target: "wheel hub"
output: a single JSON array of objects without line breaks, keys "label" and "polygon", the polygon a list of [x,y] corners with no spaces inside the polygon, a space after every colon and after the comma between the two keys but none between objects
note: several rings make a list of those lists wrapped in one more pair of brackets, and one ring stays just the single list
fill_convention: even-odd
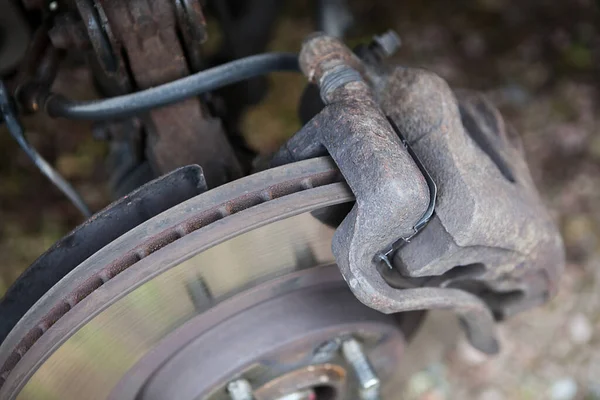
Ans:
[{"label": "wheel hub", "polygon": [[[336,398],[342,398],[358,390],[353,370],[341,352],[339,344],[342,338],[359,338],[366,354],[376,361],[375,367],[380,374],[389,375],[400,359],[405,341],[394,319],[374,311],[356,301],[341,278],[335,266],[325,266],[291,274],[259,286],[247,293],[241,294],[203,314],[198,315],[160,342],[149,355],[139,361],[121,380],[110,396],[115,399],[162,399],[167,398],[190,399],[203,398],[213,400],[228,399],[227,386],[232,377],[250,382],[254,399],[275,400],[295,393],[335,393]],[[267,293],[275,295],[267,300],[262,300]],[[330,342],[338,345],[328,346]]]}]

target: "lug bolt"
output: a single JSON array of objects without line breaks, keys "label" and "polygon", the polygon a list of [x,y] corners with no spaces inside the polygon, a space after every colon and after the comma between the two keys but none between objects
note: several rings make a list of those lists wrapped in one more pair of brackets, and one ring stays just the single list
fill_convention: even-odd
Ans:
[{"label": "lug bolt", "polygon": [[243,379],[239,379],[231,382],[227,385],[227,390],[230,396],[231,400],[254,400],[253,394],[253,390],[250,384],[247,380]]},{"label": "lug bolt", "polygon": [[353,337],[342,342],[342,353],[345,359],[353,369],[360,385],[361,399],[366,400],[374,400],[379,399],[379,393],[380,381],[363,351],[361,344]]}]

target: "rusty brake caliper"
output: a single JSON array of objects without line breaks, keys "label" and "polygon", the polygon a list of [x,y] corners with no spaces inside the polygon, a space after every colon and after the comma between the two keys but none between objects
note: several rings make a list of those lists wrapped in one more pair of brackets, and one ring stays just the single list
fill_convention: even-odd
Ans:
[{"label": "rusty brake caliper", "polygon": [[274,165],[330,153],[356,198],[356,204],[337,229],[332,246],[339,268],[355,296],[366,305],[385,313],[433,309],[451,309],[458,314],[473,346],[487,353],[496,353],[499,348],[494,331],[494,321],[546,301],[554,292],[564,261],[563,247],[560,235],[539,199],[522,153],[506,134],[507,128],[497,110],[480,95],[468,93],[454,94],[443,79],[425,70],[397,67],[388,71],[360,59],[338,39],[316,33],[305,41],[300,56],[301,68],[310,81],[318,85],[325,107],[274,155]]}]

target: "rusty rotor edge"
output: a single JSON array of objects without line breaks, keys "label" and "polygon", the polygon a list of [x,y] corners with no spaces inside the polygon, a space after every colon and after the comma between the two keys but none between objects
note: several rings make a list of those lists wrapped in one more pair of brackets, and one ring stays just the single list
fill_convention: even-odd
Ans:
[{"label": "rusty rotor edge", "polygon": [[[89,275],[81,283],[72,285],[59,291],[55,287],[49,291],[55,298],[49,301],[53,304],[45,307],[47,311],[39,315],[27,328],[23,328],[23,320],[33,316],[27,313],[0,347],[0,362],[3,366],[0,370],[0,388],[10,372],[23,356],[44,333],[77,304],[98,288],[134,264],[167,245],[203,227],[243,210],[274,199],[311,188],[342,181],[341,175],[330,160],[323,159],[314,162],[298,164],[295,171],[282,171],[285,167],[274,172],[270,170],[262,172],[261,176],[267,176],[264,182],[270,183],[256,191],[244,190],[246,186],[250,186],[257,180],[246,178],[238,181],[242,190],[231,190],[233,185],[229,184],[215,190],[211,197],[209,192],[201,196],[203,200],[207,197],[215,198],[215,206],[198,211],[190,207],[186,210],[182,210],[186,202],[180,204],[180,211],[170,226],[162,221],[149,228],[146,222],[146,229],[143,236],[145,240],[137,244],[119,257],[112,257],[110,244],[100,251],[106,253],[108,259],[105,267],[97,271],[85,271]],[[233,191],[235,195],[227,201],[219,201],[219,195],[226,198]],[[22,339],[16,343],[15,330],[20,331]],[[8,357],[4,351],[12,343],[13,349]],[[139,237],[134,237],[134,241],[139,241]]]}]

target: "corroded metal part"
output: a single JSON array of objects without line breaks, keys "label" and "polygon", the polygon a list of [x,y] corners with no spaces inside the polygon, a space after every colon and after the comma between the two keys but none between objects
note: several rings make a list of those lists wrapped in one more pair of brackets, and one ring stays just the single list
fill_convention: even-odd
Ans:
[{"label": "corroded metal part", "polygon": [[[170,82],[200,70],[205,66],[200,45],[206,38],[205,21],[199,0],[70,0],[68,8],[54,19],[54,25],[50,30],[50,38],[55,47],[67,50],[76,49],[87,53],[90,66],[103,94],[111,96],[124,94]],[[112,138],[116,142],[128,144],[131,148],[127,152],[136,166],[146,160],[138,160],[138,153],[145,152],[156,177],[180,167],[191,164],[198,164],[203,168],[208,186],[212,188],[242,176],[242,169],[220,120],[211,115],[207,106],[198,98],[191,98],[176,104],[149,112],[133,125],[119,121],[121,131],[126,131],[125,138]],[[137,149],[144,143],[146,149]]]},{"label": "corroded metal part", "polygon": [[[326,394],[333,393],[340,398],[344,398],[344,387],[348,378],[346,369],[340,365],[328,363],[311,365],[290,372],[258,388],[255,392],[257,398],[261,400],[275,399],[280,400],[312,400],[319,399],[319,395],[327,399]],[[306,390],[298,389],[303,387],[312,388],[316,388]],[[292,394],[281,396],[282,393],[290,393]],[[292,393],[294,389],[296,392]]]},{"label": "corroded metal part", "polygon": [[311,83],[319,83],[320,81],[327,72],[340,66],[347,66],[360,72],[362,71],[364,67],[360,59],[341,42],[340,39],[320,33],[314,33],[306,38],[303,43],[300,58],[300,66],[302,71]]},{"label": "corroded metal part", "polygon": [[[222,308],[235,295],[284,274],[288,280],[281,287],[266,291],[292,297],[303,278],[292,275],[332,261],[329,243],[340,271],[352,292],[363,304],[385,313],[438,308],[454,310],[462,320],[472,345],[487,353],[497,352],[492,313],[499,319],[545,300],[554,292],[564,257],[560,237],[539,200],[519,147],[515,146],[497,110],[477,94],[457,93],[458,101],[442,79],[426,71],[399,68],[378,76],[338,40],[317,33],[306,41],[299,61],[306,76],[319,87],[325,108],[288,142],[274,158],[274,164],[284,164],[329,153],[339,170],[329,160],[313,160],[266,171],[188,200],[117,238],[88,258],[42,297],[0,346],[0,398],[14,398],[17,394],[34,397],[49,389],[64,398],[79,377],[102,374],[102,388],[92,378],[88,387],[114,398],[196,398],[210,390],[221,390],[215,399],[227,393],[221,389],[255,359],[238,357],[244,344],[235,336],[257,330],[255,352],[271,353],[277,346],[259,335],[274,314],[271,334],[280,338],[301,337],[302,330],[289,332],[301,312],[285,315],[292,305],[309,304],[308,312],[328,303],[326,297],[309,296],[272,309],[261,302],[258,323],[237,308],[223,324],[235,345],[213,356],[221,367],[203,374],[198,359],[210,335],[215,343],[222,339],[212,331],[171,336],[174,328],[213,308]],[[185,61],[153,58],[157,65],[142,66],[143,50],[155,45],[162,56],[181,47],[163,48],[175,38],[172,27],[184,18],[185,4],[179,1],[176,11],[157,8],[157,14],[172,13],[158,21],[148,17],[155,0],[124,2],[104,0],[93,17],[122,28],[128,23],[136,29],[97,32],[113,51],[115,41],[137,60],[129,64],[140,85],[150,85],[165,74],[173,78],[189,72]],[[97,365],[71,364],[72,348],[92,350],[103,337],[120,344],[118,355],[97,354],[103,362],[114,367],[108,373]],[[441,190],[434,217],[422,232],[416,234],[434,199],[422,171],[399,137],[405,137]],[[188,293],[182,308],[170,309],[160,302],[151,302],[154,313],[137,310],[147,294],[166,300]],[[349,325],[358,316],[334,307],[313,313],[327,315],[324,321]],[[333,235],[332,207],[352,201],[355,195],[356,203]],[[191,115],[188,103],[171,106],[183,108],[163,120],[171,129],[179,120],[176,115]],[[216,279],[211,274],[222,259],[229,266],[243,266]],[[393,269],[387,270],[378,255],[389,247],[395,251]],[[320,329],[338,336],[341,330],[318,327],[314,347],[328,338]],[[260,256],[276,253],[294,254],[275,263]],[[311,394],[312,388],[296,387],[279,394]],[[115,332],[130,322],[134,326],[121,338]],[[361,306],[376,319],[392,319]],[[172,350],[175,342],[178,351],[160,353],[161,344]],[[212,379],[194,382],[193,373]],[[222,178],[224,174],[209,166],[208,171]],[[165,151],[165,160],[172,161],[173,150]],[[231,248],[242,258],[230,260]],[[200,117],[205,118],[202,108],[194,106]],[[202,30],[186,33],[200,38]],[[117,71],[120,63],[104,65]],[[249,327],[237,333],[234,326]],[[92,0],[76,0],[88,6]]]},{"label": "corroded metal part", "polygon": [[353,292],[362,303],[385,313],[391,313],[438,308],[449,308],[454,310],[464,322],[470,342],[480,350],[490,353],[498,352],[498,344],[495,338],[492,314],[484,303],[471,294],[458,289],[446,288],[416,288],[400,290],[390,285],[379,273],[383,263],[378,255],[398,241],[412,237],[425,214],[429,212],[430,192],[425,178],[378,105],[361,72],[365,72],[358,59],[339,40],[317,33],[305,41],[300,57],[301,68],[310,80],[318,83],[326,107],[279,150],[272,160],[276,165],[327,153],[331,155],[357,199],[356,204],[337,229],[333,240],[332,249],[341,272]]},{"label": "corroded metal part", "polygon": [[176,170],[147,184],[105,208],[60,240],[36,260],[12,285],[0,302],[0,315],[2,315],[2,323],[0,327],[0,343],[4,341],[16,324],[37,301],[66,275],[91,255],[120,236],[153,217],[170,208],[203,192],[207,189],[201,169],[197,166],[188,166]]},{"label": "corroded metal part", "polygon": [[[291,168],[287,167],[265,171],[266,175],[260,174],[245,178],[233,184],[205,193],[203,197],[198,196],[194,197],[202,207],[198,208],[186,202],[178,206],[172,206],[170,214],[154,224],[149,221],[132,227],[139,227],[138,233],[128,232],[119,232],[118,241],[113,241],[101,248],[89,253],[77,268],[77,273],[70,271],[69,278],[60,281],[42,297],[38,300],[34,307],[27,312],[0,345],[0,378],[5,378],[23,356],[51,326],[63,317],[79,302],[94,292],[95,290],[154,252],[188,234],[247,208],[292,193],[312,187],[318,187],[329,183],[340,182],[341,178],[333,163],[326,158],[297,164]],[[111,235],[100,226],[97,235]],[[67,249],[64,256],[83,257],[79,254],[75,255]],[[41,258],[54,257],[54,252],[49,252]],[[18,303],[18,297],[13,300]]]},{"label": "corroded metal part", "polygon": [[[364,66],[336,39],[317,34],[308,39],[301,55],[301,65],[309,80],[318,84],[325,107],[274,156],[274,164],[330,153],[357,197],[357,205],[338,228],[334,242],[334,252],[340,268],[359,300],[384,312],[460,305],[463,297],[477,296],[482,300],[477,312],[463,308],[472,341],[491,350],[498,347],[494,340],[479,340],[492,332],[489,327],[490,310],[498,320],[545,301],[556,291],[556,284],[564,264],[564,252],[560,235],[539,198],[517,140],[494,107],[480,95],[469,92],[459,92],[457,99],[444,80],[429,72],[408,68],[385,69],[380,64],[380,58],[366,56]],[[375,124],[380,115],[380,106],[399,136],[406,138],[412,150],[440,190],[433,216],[427,226],[413,237],[405,236],[411,224],[403,220],[403,229],[396,230],[396,239],[407,239],[403,245],[396,245],[384,255],[393,255],[394,270],[380,270],[367,256],[390,245],[390,232],[385,233],[386,221],[377,220],[385,215],[395,221],[400,220],[389,208],[397,206],[405,213],[416,217],[420,202],[418,196],[402,204],[417,181],[403,162],[390,162],[384,150],[363,159],[355,158],[348,143],[357,126]],[[395,167],[400,172],[410,172],[397,180],[405,185],[398,193],[383,197],[378,188],[395,181],[388,176],[380,181],[368,171],[380,169],[381,177]],[[367,149],[382,139],[380,135],[359,146]],[[354,251],[372,245],[363,255]],[[358,184],[366,175],[370,181],[363,186]],[[389,199],[384,206],[377,202],[383,198]],[[361,137],[369,137],[369,132],[361,132]],[[364,282],[379,282],[370,287]],[[386,279],[380,282],[379,271]],[[361,271],[354,276],[348,272]],[[370,132],[378,131],[373,125]]]},{"label": "corroded metal part", "polygon": [[[120,382],[111,394],[111,399],[130,400],[138,399],[155,400],[168,398],[222,400],[230,376],[239,376],[252,383],[252,394],[256,400],[273,400],[295,392],[322,387],[335,391],[340,399],[355,398],[354,394],[360,391],[360,382],[350,371],[350,365],[338,353],[325,362],[314,364],[312,357],[316,348],[324,341],[343,335],[356,335],[365,341],[365,354],[371,354],[378,359],[377,366],[387,378],[400,361],[405,340],[391,317],[374,311],[357,301],[344,283],[334,265],[296,273],[255,288],[254,296],[264,297],[258,305],[251,294],[241,294],[247,304],[243,310],[215,325],[206,320],[220,310],[219,306],[205,316],[199,316],[160,343],[154,351],[168,353],[167,347],[178,349],[146,379],[138,393],[132,390],[132,379],[137,378],[136,367]],[[142,359],[138,364],[146,369],[152,362]],[[287,291],[281,290],[284,283],[289,287]],[[194,328],[197,335],[190,339]],[[269,292],[273,297],[265,300]]]},{"label": "corroded metal part", "polygon": [[[128,1],[114,0],[103,0],[102,6],[121,51],[127,54],[128,67],[138,89],[144,89],[187,76],[190,72],[189,63],[195,71],[201,68],[200,44],[205,39],[204,20],[200,6],[197,0],[137,0]],[[149,137],[147,154],[157,173],[162,174],[184,165],[197,163],[204,169],[208,187],[215,187],[242,176],[241,168],[219,120],[211,116],[205,106],[198,98],[191,98],[176,104],[151,111],[147,121],[146,131]],[[181,31],[182,41],[178,38]]]},{"label": "corroded metal part", "polygon": [[[429,203],[429,193],[425,179],[373,99],[369,88],[358,72],[360,60],[337,39],[318,34],[310,37],[305,41],[300,57],[302,70],[310,80],[319,83],[322,98],[327,104],[323,111],[307,124],[275,157],[275,162],[282,163],[290,159],[309,157],[316,151],[326,150],[337,164],[357,199],[356,205],[342,223],[336,232],[333,249],[339,267],[354,293],[364,304],[384,312],[395,312],[388,303],[389,292],[384,292],[387,285],[377,270],[375,255],[383,249],[402,237],[409,237],[414,227],[426,210]],[[307,146],[311,142],[316,144]]]},{"label": "corroded metal part", "polygon": [[506,124],[497,109],[481,95],[473,92],[452,92],[445,81],[432,73],[420,69],[395,68],[375,85],[379,101],[386,114],[392,118],[440,187],[434,218],[424,230],[396,253],[394,263],[403,276],[417,278],[443,275],[456,267],[455,276],[465,265],[482,265],[485,271],[462,282],[451,283],[451,287],[464,288],[476,293],[486,301],[499,319],[521,310],[542,303],[555,293],[564,261],[564,251],[560,235],[537,193],[517,138]]},{"label": "corroded metal part", "polygon": [[[0,362],[4,367],[3,378],[7,380],[0,389],[0,398],[12,399],[18,393],[31,399],[51,391],[63,399],[80,398],[81,393],[91,393],[104,399],[129,370],[133,379],[143,376],[144,367],[156,365],[149,361],[139,364],[143,369],[131,369],[145,354],[149,356],[170,359],[173,352],[148,351],[171,331],[199,314],[198,295],[190,293],[191,283],[202,279],[202,297],[206,298],[207,317],[222,321],[246,308],[302,287],[335,283],[349,300],[355,301],[335,267],[304,277],[303,272],[333,261],[330,246],[333,230],[310,214],[314,210],[327,210],[330,206],[352,200],[352,196],[330,159],[316,159],[266,171],[199,195],[142,224],[93,254],[45,295],[19,323],[0,347]],[[360,309],[397,329],[396,319],[373,311],[355,302]],[[86,357],[73,359],[72,345],[95,354],[93,363]],[[251,290],[255,285],[280,277],[279,283],[268,290]],[[373,357],[379,367],[394,353],[388,349]],[[334,309],[334,314],[320,319],[325,322],[352,315]],[[327,337],[319,336],[314,345],[315,350]],[[181,345],[188,342],[178,335],[175,344]],[[203,320],[199,327],[205,330],[212,325]],[[191,330],[189,341],[197,336],[197,330]],[[244,333],[228,328],[231,334]],[[244,341],[235,341],[237,346],[244,346]],[[246,297],[235,297],[240,293],[247,293]],[[107,338],[105,345],[97,345]]]}]

